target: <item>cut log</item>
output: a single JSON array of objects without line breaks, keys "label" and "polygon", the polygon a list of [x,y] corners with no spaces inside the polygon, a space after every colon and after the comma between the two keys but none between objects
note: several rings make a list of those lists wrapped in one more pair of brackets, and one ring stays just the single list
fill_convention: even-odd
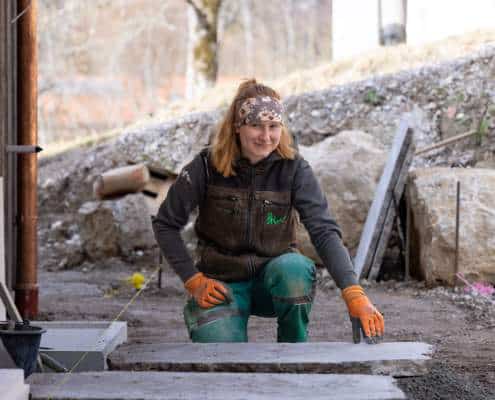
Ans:
[{"label": "cut log", "polygon": [[417,376],[426,373],[432,347],[424,343],[414,342],[380,343],[375,345],[334,342],[312,342],[295,344],[277,343],[213,343],[207,344],[179,343],[146,344],[121,347],[111,354],[108,361],[110,370],[145,370],[203,372],[254,372],[329,373],[351,373],[402,376]]},{"label": "cut log", "polygon": [[150,174],[148,169],[143,163],[134,165],[117,168],[110,170],[98,176],[95,181],[93,187],[94,196],[98,199],[105,199],[132,193],[140,192],[145,186],[150,179]]}]

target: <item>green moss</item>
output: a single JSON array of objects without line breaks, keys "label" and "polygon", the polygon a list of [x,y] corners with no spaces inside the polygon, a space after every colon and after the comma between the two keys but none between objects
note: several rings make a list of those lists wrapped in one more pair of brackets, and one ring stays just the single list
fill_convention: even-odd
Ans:
[{"label": "green moss", "polygon": [[460,92],[458,93],[457,93],[456,97],[456,101],[459,102],[464,102],[466,97],[464,93]]},{"label": "green moss", "polygon": [[487,136],[489,124],[487,118],[483,118],[480,123],[477,131],[475,136],[476,138],[476,143],[481,146],[483,138]]},{"label": "green moss", "polygon": [[382,95],[379,95],[375,89],[369,89],[365,94],[363,101],[368,104],[375,106],[383,104],[383,103],[385,99]]}]

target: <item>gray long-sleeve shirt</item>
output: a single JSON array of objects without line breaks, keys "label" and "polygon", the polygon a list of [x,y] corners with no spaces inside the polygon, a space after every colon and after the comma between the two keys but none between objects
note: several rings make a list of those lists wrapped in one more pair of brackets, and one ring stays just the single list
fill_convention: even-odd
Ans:
[{"label": "gray long-sleeve shirt", "polygon": [[235,169],[237,175],[226,178],[217,172],[208,160],[207,152],[203,152],[195,157],[182,171],[168,193],[152,223],[156,239],[166,259],[184,282],[198,271],[180,235],[180,231],[187,222],[192,211],[203,203],[208,184],[233,188],[246,189],[254,185],[256,190],[290,191],[292,205],[299,214],[301,221],[309,233],[312,242],[327,269],[339,288],[357,284],[357,279],[347,250],[342,242],[340,228],[330,213],[327,201],[313,172],[306,160],[299,156],[292,160],[283,159],[275,152],[255,165],[251,165],[242,158]]}]

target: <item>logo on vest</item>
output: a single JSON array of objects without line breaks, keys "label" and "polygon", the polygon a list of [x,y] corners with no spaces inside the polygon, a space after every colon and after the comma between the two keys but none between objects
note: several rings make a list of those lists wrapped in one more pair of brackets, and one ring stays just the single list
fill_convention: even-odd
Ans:
[{"label": "logo on vest", "polygon": [[268,212],[267,216],[266,214],[266,219],[265,223],[269,225],[275,225],[283,223],[286,221],[286,216],[274,216],[272,212]]}]

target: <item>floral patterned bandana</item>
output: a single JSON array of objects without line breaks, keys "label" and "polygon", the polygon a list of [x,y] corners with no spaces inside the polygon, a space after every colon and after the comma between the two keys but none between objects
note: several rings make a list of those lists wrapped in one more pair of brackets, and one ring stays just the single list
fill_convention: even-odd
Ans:
[{"label": "floral patterned bandana", "polygon": [[268,96],[257,96],[255,97],[247,98],[240,107],[237,115],[236,116],[235,125],[237,128],[243,125],[268,121],[271,122],[277,122],[283,124],[283,115],[284,109],[282,103],[275,98]]}]

